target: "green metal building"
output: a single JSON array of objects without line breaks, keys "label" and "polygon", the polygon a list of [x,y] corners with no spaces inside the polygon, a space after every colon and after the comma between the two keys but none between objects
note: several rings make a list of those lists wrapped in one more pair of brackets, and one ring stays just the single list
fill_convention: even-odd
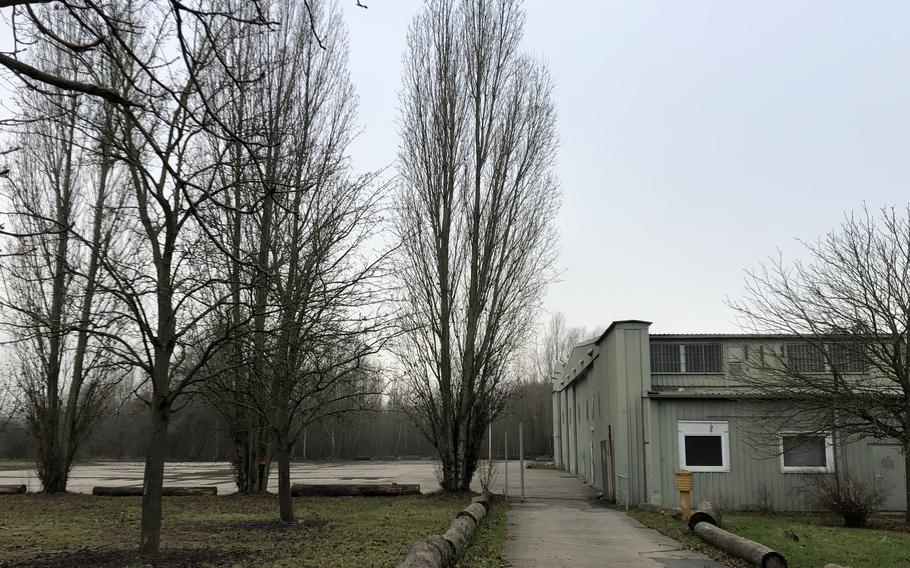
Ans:
[{"label": "green metal building", "polygon": [[906,510],[904,457],[894,441],[867,438],[849,439],[799,422],[769,433],[765,412],[783,402],[752,396],[737,377],[755,354],[769,348],[781,353],[803,347],[787,336],[684,334],[649,334],[649,321],[627,320],[612,323],[601,336],[577,345],[570,353],[562,373],[553,382],[554,455],[558,467],[578,475],[620,504],[679,505],[673,477],[679,468],[694,472],[693,501],[708,499],[727,509],[808,510],[815,508],[813,476],[841,473],[874,487],[885,495],[884,510]]}]

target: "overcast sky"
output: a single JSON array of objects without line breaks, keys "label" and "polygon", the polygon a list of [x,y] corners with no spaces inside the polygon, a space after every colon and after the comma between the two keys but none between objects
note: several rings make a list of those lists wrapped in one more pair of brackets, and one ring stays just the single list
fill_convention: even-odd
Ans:
[{"label": "overcast sky", "polygon": [[[525,47],[548,63],[555,82],[561,142],[558,171],[565,200],[558,221],[562,239],[562,281],[552,287],[544,305],[548,311],[562,311],[572,325],[595,326],[630,317],[653,321],[652,331],[737,331],[734,318],[723,299],[742,294],[743,272],[780,248],[788,258],[800,253],[796,238],[813,239],[837,225],[846,210],[909,202],[910,192],[910,1],[643,1],[560,2],[528,0]],[[362,135],[354,147],[356,166],[367,170],[394,162],[397,142],[397,95],[407,25],[420,4],[419,0],[364,0],[369,10],[355,9],[353,0],[343,0],[351,36],[352,75],[361,97]]]},{"label": "overcast sky", "polygon": [[[654,331],[705,332],[738,330],[723,299],[742,294],[743,272],[779,249],[789,258],[801,253],[796,238],[813,239],[837,225],[846,210],[908,203],[910,180],[910,1],[755,0],[751,1],[643,0],[571,2],[528,0],[525,47],[548,63],[555,82],[561,142],[558,171],[565,199],[558,220],[562,243],[562,281],[552,286],[544,305],[549,312],[563,311],[570,324],[591,327],[626,318],[650,319]],[[356,168],[368,170],[393,165],[397,144],[397,95],[408,23],[422,2],[418,0],[364,0],[369,10],[354,7],[354,0],[341,0],[350,32],[352,76],[361,98],[360,117],[364,131],[353,147]],[[0,84],[0,96],[7,100],[9,90]],[[12,38],[0,38],[6,48]]]}]

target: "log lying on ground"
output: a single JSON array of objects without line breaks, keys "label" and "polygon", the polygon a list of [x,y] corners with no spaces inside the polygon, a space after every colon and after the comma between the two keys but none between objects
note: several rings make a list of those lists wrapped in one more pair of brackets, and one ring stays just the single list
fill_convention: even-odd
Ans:
[{"label": "log lying on ground", "polygon": [[460,517],[467,516],[474,520],[476,524],[479,524],[486,515],[487,511],[483,505],[479,503],[473,503],[458,513],[455,518]]},{"label": "log lying on ground", "polygon": [[477,527],[477,523],[469,516],[458,516],[451,524],[448,530],[441,536],[453,546],[456,557],[460,557],[469,544]]},{"label": "log lying on ground", "polygon": [[421,493],[419,484],[393,484],[292,484],[291,493],[294,497],[306,496],[390,496],[413,495]]},{"label": "log lying on ground", "polygon": [[492,498],[489,493],[485,493],[472,499],[472,503],[458,513],[448,529],[442,536],[434,535],[420,541],[412,547],[405,559],[399,564],[397,568],[445,568],[453,564],[463,553],[468,546],[480,522],[489,512],[492,505]]},{"label": "log lying on ground", "polygon": [[762,568],[787,568],[787,562],[782,555],[765,546],[726,531],[708,522],[700,522],[695,525],[693,530],[700,538],[725,552]]},{"label": "log lying on ground", "polygon": [[19,485],[0,485],[0,495],[22,494],[26,493],[27,489],[26,485],[21,484]]},{"label": "log lying on ground", "polygon": [[[217,495],[217,487],[209,486],[187,487],[166,486],[162,490],[162,496],[210,496]],[[139,486],[125,486],[121,487],[99,486],[93,487],[92,494],[98,496],[111,496],[124,497],[143,496],[143,487]]]},{"label": "log lying on ground", "polygon": [[829,563],[825,565],[824,568],[848,568],[850,567],[839,565],[840,564]]},{"label": "log lying on ground", "polygon": [[483,506],[486,512],[490,511],[492,504],[492,497],[490,493],[486,492],[480,495],[473,497],[471,502],[479,504]]},{"label": "log lying on ground", "polygon": [[711,502],[704,501],[699,503],[698,507],[692,513],[688,521],[689,529],[694,531],[694,527],[701,522],[707,522],[718,527],[721,527],[721,514],[719,509],[714,506]]},{"label": "log lying on ground", "polygon": [[449,566],[453,561],[455,552],[451,544],[442,537],[438,535],[433,535],[419,542],[412,547],[401,565],[410,568],[437,568]]}]

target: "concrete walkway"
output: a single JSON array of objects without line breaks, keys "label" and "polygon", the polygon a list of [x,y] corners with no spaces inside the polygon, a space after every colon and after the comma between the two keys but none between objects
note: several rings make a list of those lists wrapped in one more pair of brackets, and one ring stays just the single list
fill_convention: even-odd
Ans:
[{"label": "concrete walkway", "polygon": [[683,548],[681,544],[660,534],[621,512],[607,508],[594,499],[596,493],[572,475],[556,470],[526,470],[526,502],[520,503],[516,496],[518,485],[512,485],[512,476],[509,477],[512,498],[508,518],[508,532],[502,558],[511,566],[517,568],[569,567],[628,568],[726,568],[725,564],[714,561],[700,554]]}]

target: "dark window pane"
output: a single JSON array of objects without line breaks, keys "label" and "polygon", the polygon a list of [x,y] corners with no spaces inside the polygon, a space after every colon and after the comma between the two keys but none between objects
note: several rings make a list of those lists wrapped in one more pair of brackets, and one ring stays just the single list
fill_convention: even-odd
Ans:
[{"label": "dark window pane", "polygon": [[680,344],[676,343],[651,343],[650,348],[652,373],[681,373]]},{"label": "dark window pane", "polygon": [[826,446],[825,437],[821,436],[783,436],[783,454],[785,467],[827,467],[826,454]]},{"label": "dark window pane", "polygon": [[723,466],[723,461],[722,438],[716,435],[685,435],[685,453],[687,466]]}]

